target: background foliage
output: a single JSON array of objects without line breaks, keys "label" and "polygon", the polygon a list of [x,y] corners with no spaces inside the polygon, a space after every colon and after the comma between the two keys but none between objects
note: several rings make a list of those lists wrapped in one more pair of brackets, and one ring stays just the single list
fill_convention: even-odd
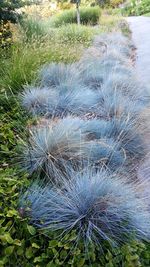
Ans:
[{"label": "background foliage", "polygon": [[20,16],[19,13],[17,13],[18,8],[23,7],[21,6],[32,4],[33,1],[24,0],[1,0],[0,3],[0,47],[5,48],[9,47],[12,42],[12,34],[10,28],[10,22],[16,23]]},{"label": "background foliage", "polygon": [[132,0],[123,10],[123,14],[127,15],[128,16],[132,15],[134,16],[138,16],[149,13],[150,11],[150,0],[146,0],[138,1]]},{"label": "background foliage", "polygon": [[[88,7],[80,8],[80,16],[81,24],[85,24],[94,25],[98,23],[100,16],[100,10],[98,6],[94,7]],[[64,24],[71,23],[75,23],[77,22],[77,18],[76,11],[75,9],[71,9],[69,10],[63,11],[63,12],[57,15],[53,18],[51,22],[54,27],[58,27]]]}]

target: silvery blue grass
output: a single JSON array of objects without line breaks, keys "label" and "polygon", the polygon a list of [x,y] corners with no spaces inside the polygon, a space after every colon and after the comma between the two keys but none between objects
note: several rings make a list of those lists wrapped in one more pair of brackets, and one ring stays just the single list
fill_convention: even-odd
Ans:
[{"label": "silvery blue grass", "polygon": [[133,43],[129,38],[124,36],[121,32],[113,32],[111,33],[106,33],[96,36],[93,43],[99,45],[99,42],[105,42],[106,40],[106,43],[111,44],[122,46],[125,45],[125,46],[129,46],[130,48],[134,48],[134,44]]},{"label": "silvery blue grass", "polygon": [[103,84],[104,90],[108,91],[106,90],[109,88],[111,88],[113,90],[121,91],[121,92],[123,96],[127,96],[135,102],[138,107],[140,107],[140,103],[146,104],[145,105],[150,103],[150,93],[149,93],[147,88],[141,85],[140,82],[132,77],[128,77],[128,79],[120,73],[116,72],[109,75],[108,79],[105,80]]},{"label": "silvery blue grass", "polygon": [[81,115],[87,113],[91,111],[93,112],[97,112],[99,103],[101,99],[101,95],[86,87],[82,85],[76,83],[75,85],[65,84],[60,85],[53,88],[46,88],[48,87],[40,88],[34,88],[29,87],[22,93],[21,97],[22,101],[22,105],[30,112],[34,115],[41,115],[49,117],[60,116],[70,114],[77,114]]},{"label": "silvery blue grass", "polygon": [[103,120],[95,119],[85,122],[82,126],[82,131],[89,134],[94,139],[101,139],[114,140],[117,144],[113,146],[115,151],[117,148],[124,151],[126,155],[127,156],[133,160],[136,159],[136,160],[144,158],[148,151],[147,150],[145,146],[144,142],[140,133],[140,126],[133,120],[128,117],[127,119],[121,118],[119,119],[115,118],[109,121]]},{"label": "silvery blue grass", "polygon": [[57,92],[53,90],[49,90],[49,88],[45,87],[41,89],[42,88],[36,87],[26,87],[22,94],[21,95],[22,105],[30,112],[34,115],[44,115],[44,117],[47,113],[51,113],[52,114],[56,107],[58,102],[58,94]]},{"label": "silvery blue grass", "polygon": [[103,81],[106,81],[109,76],[110,75],[114,73],[118,73],[122,75],[124,77],[130,77],[130,78],[135,76],[135,74],[132,68],[123,64],[118,63],[116,57],[116,60],[115,60],[112,55],[112,59],[109,59],[111,58],[105,60],[105,57],[101,59],[87,58],[85,62],[85,60],[79,62],[79,64],[81,79],[86,82],[86,79],[88,79],[89,75],[94,78],[94,77],[98,79],[103,78]]},{"label": "silvery blue grass", "polygon": [[37,127],[30,131],[30,137],[29,141],[24,146],[25,150],[24,151],[24,162],[25,168],[31,172],[37,170],[42,171],[46,174],[49,174],[51,179],[55,179],[61,182],[62,173],[66,174],[71,165],[80,164],[80,158],[83,157],[84,151],[85,142],[82,134],[80,130],[80,119],[65,119],[63,120],[59,120],[55,125],[51,124],[41,127]]},{"label": "silvery blue grass", "polygon": [[113,244],[117,244],[125,242],[133,235],[135,239],[143,239],[148,240],[150,235],[150,217],[149,208],[147,204],[148,200],[143,197],[139,197],[141,189],[141,185],[139,184],[128,183],[115,175],[110,175],[106,172],[101,170],[96,173],[88,170],[83,173],[76,174],[72,173],[72,179],[64,183],[63,189],[39,184],[35,182],[27,191],[22,198],[20,203],[23,208],[28,210],[28,215],[32,224],[40,228],[51,230],[62,230],[65,234],[75,229],[77,230],[77,235],[85,242],[90,241],[95,242],[100,245],[102,240],[107,240]]},{"label": "silvery blue grass", "polygon": [[93,45],[97,47],[102,43],[106,44],[108,53],[110,50],[115,51],[126,57],[130,57],[133,49],[135,49],[135,47],[131,40],[128,38],[124,36],[120,33],[116,33],[112,32],[114,33],[104,34],[100,36],[96,36],[94,40]]},{"label": "silvery blue grass", "polygon": [[133,164],[134,160],[140,160],[145,156],[147,151],[144,145],[144,143],[141,137],[138,133],[138,129],[132,120],[119,120],[115,119],[111,121],[107,121],[95,119],[90,121],[68,116],[70,117],[63,118],[53,122],[49,121],[46,125],[34,127],[34,128],[30,130],[30,139],[24,144],[23,149],[24,153],[23,157],[24,167],[32,173],[37,170],[42,171],[50,177],[55,180],[61,181],[62,174],[66,176],[70,167],[71,167],[77,170],[83,163],[88,166],[90,165],[99,168],[103,165],[113,171],[117,168],[127,165]]},{"label": "silvery blue grass", "polygon": [[39,78],[40,84],[43,88],[43,86],[54,87],[58,86],[62,84],[66,84],[66,83],[71,85],[73,83],[79,80],[79,75],[78,70],[76,66],[76,64],[69,64],[67,65],[63,63],[52,63],[48,65],[45,65],[42,69],[39,74]]},{"label": "silvery blue grass", "polygon": [[[89,131],[84,130],[83,125],[87,123],[77,118],[72,118],[71,117],[60,120],[53,125],[50,124],[45,126],[34,128],[30,132],[30,138],[28,142],[23,146],[24,152],[24,158],[23,156],[24,167],[32,173],[33,171],[37,170],[42,171],[49,176],[52,180],[54,179],[61,182],[62,174],[66,175],[70,167],[78,170],[79,166],[83,163],[87,165],[92,164],[90,165],[96,164],[98,168],[102,163],[113,169],[117,168],[124,163],[124,152],[117,142],[111,138],[102,137],[101,139],[97,140],[92,140],[89,136]],[[94,134],[94,129],[92,133],[90,130],[90,134]]]},{"label": "silvery blue grass", "polygon": [[[22,99],[22,105],[30,112],[35,116],[40,115],[48,117],[60,117],[65,116],[70,114],[75,115],[81,116],[85,115],[90,112],[94,114],[98,117],[102,117],[104,118],[111,119],[115,117],[127,116],[134,117],[144,108],[147,100],[142,101],[142,98],[135,101],[135,97],[131,97],[129,98],[127,94],[122,94],[123,89],[114,85],[112,87],[110,80],[107,80],[98,90],[93,90],[81,85],[77,85],[79,86],[72,88],[63,85],[55,88],[32,88],[30,87],[23,92],[21,97]],[[97,86],[98,80],[93,80],[93,77],[90,81],[93,87]],[[95,85],[92,84],[95,83]]]}]

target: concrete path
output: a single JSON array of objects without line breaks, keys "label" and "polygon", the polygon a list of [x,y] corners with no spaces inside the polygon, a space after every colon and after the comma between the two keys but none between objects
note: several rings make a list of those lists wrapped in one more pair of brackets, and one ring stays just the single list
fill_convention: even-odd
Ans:
[{"label": "concrete path", "polygon": [[[140,16],[138,17],[128,17],[127,20],[129,24],[130,28],[132,32],[132,38],[135,45],[137,49],[137,57],[135,65],[137,73],[138,79],[149,88],[150,88],[150,17],[144,17]],[[138,178],[142,180],[147,180],[145,181],[150,182],[150,159],[149,156],[138,170],[137,174]],[[149,184],[147,184],[147,190],[145,191],[146,195],[148,193],[149,195]]]},{"label": "concrete path", "polygon": [[128,17],[127,20],[129,24],[130,28],[132,32],[132,36],[133,42],[134,42],[137,49],[137,58],[136,65],[137,75],[140,81],[143,83],[144,82],[150,89],[150,17],[145,17],[139,16],[141,17]]}]

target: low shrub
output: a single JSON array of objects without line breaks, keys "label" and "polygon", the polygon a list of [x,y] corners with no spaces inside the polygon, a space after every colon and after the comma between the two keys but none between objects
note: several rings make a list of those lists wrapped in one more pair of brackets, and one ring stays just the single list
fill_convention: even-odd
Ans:
[{"label": "low shrub", "polygon": [[12,43],[12,34],[10,28],[10,24],[11,23],[7,22],[0,21],[0,48],[6,48],[10,47],[10,46]]},{"label": "low shrub", "polygon": [[96,0],[96,4],[103,8],[106,6],[109,6],[110,2],[110,0]]},{"label": "low shrub", "polygon": [[100,7],[108,9],[106,8],[110,9],[108,8],[114,8],[112,9],[116,8],[126,0],[96,0],[96,5],[97,3]]},{"label": "low shrub", "polygon": [[117,7],[125,1],[123,0],[110,0],[110,1],[109,5],[113,8],[116,8]]},{"label": "low shrub", "polygon": [[150,12],[150,0],[145,0],[141,1],[139,5],[137,3],[137,8],[136,15],[142,15],[146,13]]},{"label": "low shrub", "polygon": [[145,14],[150,12],[150,0],[146,0],[138,1],[132,0],[130,4],[129,4],[123,9],[122,10],[123,15],[124,15],[131,16],[129,15],[137,16]]},{"label": "low shrub", "polygon": [[[81,24],[83,24],[87,25],[87,24],[91,25],[95,25],[98,23],[101,13],[100,9],[97,5],[96,7],[92,7],[80,8],[80,14]],[[72,9],[64,11],[63,12],[59,14],[54,16],[51,20],[51,25],[55,27],[59,27],[63,25],[63,24],[72,23],[77,23],[77,18],[76,11],[75,9]]]},{"label": "low shrub", "polygon": [[72,5],[71,1],[59,1],[58,5],[58,9],[59,8],[63,10],[69,9],[73,7],[73,3]]},{"label": "low shrub", "polygon": [[100,26],[104,27],[109,30],[109,31],[113,28],[119,23],[120,19],[118,16],[110,15],[102,15],[100,19]]}]

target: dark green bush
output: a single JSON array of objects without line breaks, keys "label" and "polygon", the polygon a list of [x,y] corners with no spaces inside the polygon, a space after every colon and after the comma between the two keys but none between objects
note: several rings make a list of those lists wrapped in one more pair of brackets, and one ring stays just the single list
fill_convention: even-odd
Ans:
[{"label": "dark green bush", "polygon": [[[94,7],[80,8],[80,10],[81,24],[85,24],[85,25],[89,24],[90,25],[96,25],[98,22],[101,14],[100,10],[101,9],[97,6]],[[77,23],[77,18],[76,11],[75,9],[71,9],[69,10],[63,11],[62,13],[54,16],[51,21],[51,25],[55,27],[58,27],[64,25],[62,24],[73,23]]]}]

